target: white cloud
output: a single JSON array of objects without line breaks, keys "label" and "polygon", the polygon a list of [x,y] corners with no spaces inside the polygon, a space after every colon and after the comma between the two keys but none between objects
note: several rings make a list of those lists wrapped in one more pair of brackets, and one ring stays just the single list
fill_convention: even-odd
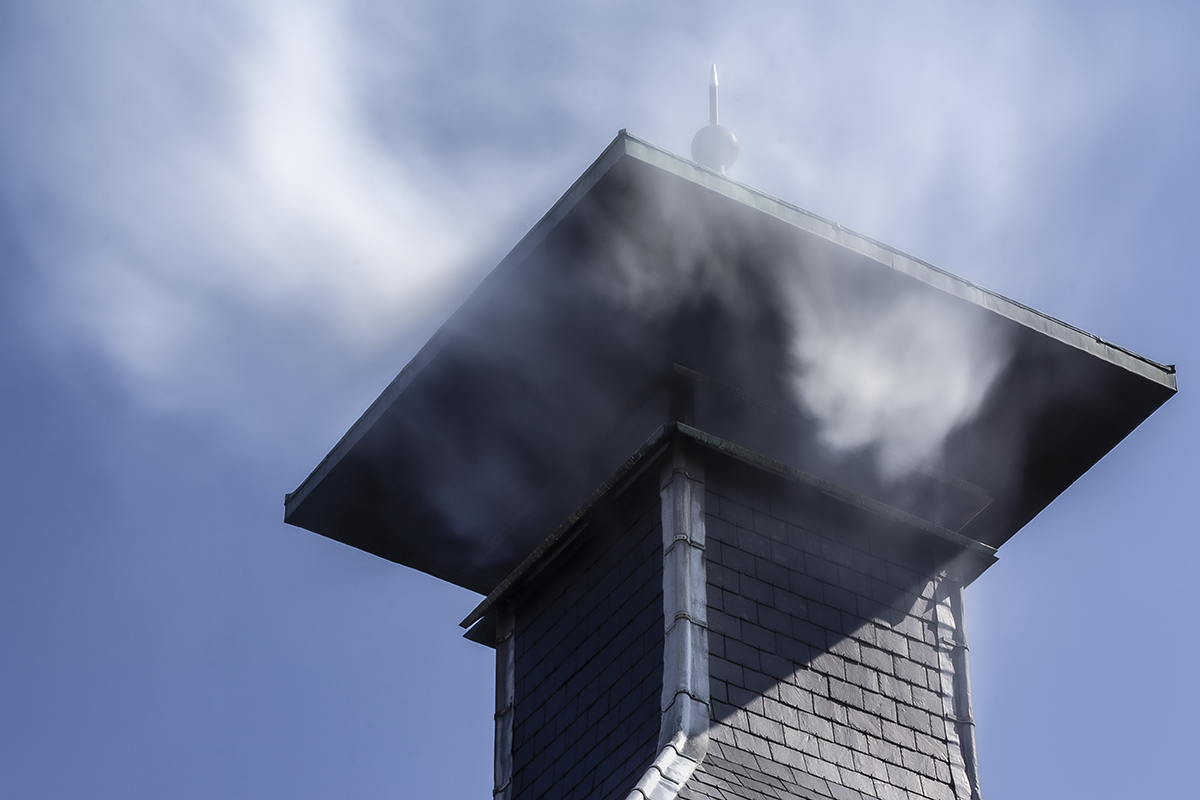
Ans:
[{"label": "white cloud", "polygon": [[[344,357],[360,357],[434,323],[500,229],[515,243],[514,217],[531,223],[620,126],[685,154],[694,130],[705,122],[707,65],[717,60],[722,74],[723,119],[742,140],[742,157],[731,175],[923,256],[979,252],[978,261],[940,264],[986,281],[1001,269],[984,248],[1037,210],[1040,169],[1116,112],[1136,80],[1128,52],[1113,58],[1087,49],[1107,33],[1072,36],[1073,20],[1033,3],[981,8],[929,3],[897,5],[793,3],[756,7],[649,10],[639,26],[608,4],[562,11],[550,5],[503,9],[300,0],[147,12],[124,7],[45,29],[53,47],[26,50],[9,74],[58,76],[23,93],[11,76],[3,88],[29,105],[5,139],[11,184],[62,213],[56,224],[26,221],[22,235],[49,275],[50,306],[69,331],[95,342],[143,396],[172,405],[221,411],[221,392],[199,390],[190,374],[203,371],[209,384],[238,379],[245,337],[259,337],[254,349],[277,347],[263,338],[298,329],[335,343]],[[41,139],[57,148],[53,157],[32,157]]]},{"label": "white cloud", "polygon": [[334,6],[290,3],[269,5],[262,11],[262,39],[233,66],[240,101],[235,143],[227,152],[200,151],[192,163],[233,238],[234,252],[226,253],[228,272],[221,276],[232,291],[280,308],[300,302],[342,336],[369,342],[393,334],[422,313],[429,302],[455,284],[481,234],[479,220],[456,213],[464,200],[436,185],[422,185],[372,137],[361,116],[349,54],[352,47]]}]

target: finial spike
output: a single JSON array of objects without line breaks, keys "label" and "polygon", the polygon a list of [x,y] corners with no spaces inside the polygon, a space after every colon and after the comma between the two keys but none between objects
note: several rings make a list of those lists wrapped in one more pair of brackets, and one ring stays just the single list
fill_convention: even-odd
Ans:
[{"label": "finial spike", "polygon": [[719,124],[718,89],[718,81],[716,65],[713,63],[711,72],[710,91],[710,124],[715,125]]},{"label": "finial spike", "polygon": [[732,165],[737,158],[739,148],[736,137],[732,132],[719,123],[718,92],[718,81],[716,65],[712,64],[710,83],[710,124],[698,132],[692,140],[692,159],[704,166],[724,174],[727,168]]}]

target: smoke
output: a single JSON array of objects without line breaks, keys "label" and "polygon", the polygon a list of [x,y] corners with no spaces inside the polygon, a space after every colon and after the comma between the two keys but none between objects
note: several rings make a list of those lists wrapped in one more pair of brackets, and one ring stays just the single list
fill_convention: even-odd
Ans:
[{"label": "smoke", "polygon": [[[867,451],[884,481],[899,480],[917,464],[938,466],[946,438],[976,413],[1010,357],[1010,344],[990,314],[879,265],[850,268],[816,246],[797,253],[795,245],[750,218],[734,218],[728,209],[710,203],[683,184],[667,183],[639,193],[626,190],[619,195],[628,208],[589,208],[592,229],[584,274],[599,295],[640,320],[639,327],[626,320],[612,327],[628,330],[657,325],[657,336],[668,336],[668,358],[698,359],[684,366],[722,371],[718,379],[769,393],[779,385],[816,424],[817,442],[834,458]],[[726,317],[758,338],[730,334],[710,335]],[[775,370],[777,380],[763,380],[762,370]],[[685,320],[702,316],[700,325]]]},{"label": "smoke", "polygon": [[794,337],[790,346],[797,368],[791,384],[802,405],[819,421],[819,441],[836,454],[871,448],[881,476],[890,481],[903,476],[915,461],[937,466],[946,437],[975,414],[1010,356],[1008,344],[977,309],[888,281],[885,292],[864,283],[835,291],[828,276],[816,276],[802,285],[794,282],[790,298]]},{"label": "smoke", "polygon": [[745,231],[713,219],[698,207],[694,190],[669,182],[622,196],[623,205],[613,208],[588,208],[592,251],[583,256],[589,261],[581,272],[592,288],[625,310],[648,320],[664,320],[714,300],[746,323],[762,312],[766,300],[761,289],[763,280],[775,281],[770,260],[747,257],[754,247]]}]

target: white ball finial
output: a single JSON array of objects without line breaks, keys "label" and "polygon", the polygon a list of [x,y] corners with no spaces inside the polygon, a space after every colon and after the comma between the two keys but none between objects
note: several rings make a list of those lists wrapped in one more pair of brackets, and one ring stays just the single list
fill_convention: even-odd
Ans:
[{"label": "white ball finial", "polygon": [[718,171],[724,174],[727,168],[731,167],[738,157],[739,148],[736,136],[727,128],[719,124],[718,81],[715,63],[712,67],[709,91],[710,103],[710,124],[697,132],[692,143],[692,155],[694,160],[702,165]]}]

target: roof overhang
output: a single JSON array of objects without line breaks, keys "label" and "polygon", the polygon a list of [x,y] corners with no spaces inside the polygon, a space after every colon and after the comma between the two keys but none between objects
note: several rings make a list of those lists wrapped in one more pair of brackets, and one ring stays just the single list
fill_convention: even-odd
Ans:
[{"label": "roof overhang", "polygon": [[[379,397],[285,504],[286,521],[484,594],[491,592],[662,425],[673,421],[988,548],[998,548],[1175,392],[1175,372],[858,234],[622,133],[520,242]],[[805,369],[806,320],[816,316],[854,325],[868,316],[875,336],[903,340],[910,335],[893,311],[899,302],[912,307],[970,363],[986,364],[981,393],[939,439],[935,457],[879,471],[880,444],[834,449],[819,414],[797,389]]]}]

